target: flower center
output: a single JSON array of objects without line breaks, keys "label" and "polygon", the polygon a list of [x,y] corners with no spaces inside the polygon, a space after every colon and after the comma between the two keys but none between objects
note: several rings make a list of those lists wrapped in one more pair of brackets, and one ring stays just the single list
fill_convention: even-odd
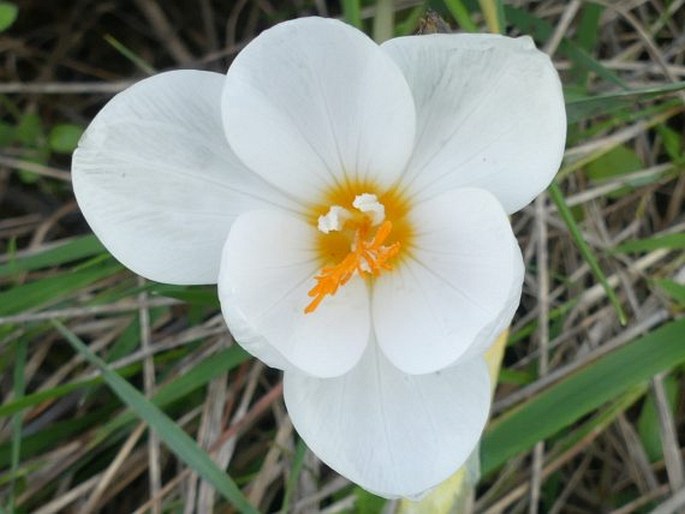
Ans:
[{"label": "flower center", "polygon": [[344,190],[335,191],[328,195],[331,201],[327,210],[317,209],[316,225],[320,233],[318,248],[322,267],[320,272],[315,276],[316,284],[308,293],[312,299],[305,309],[305,313],[312,313],[328,295],[333,295],[355,275],[365,278],[377,277],[381,272],[391,270],[400,253],[408,248],[411,233],[406,219],[407,205],[395,192],[387,192],[379,198],[376,194],[365,192],[357,194],[358,188],[348,188]]}]

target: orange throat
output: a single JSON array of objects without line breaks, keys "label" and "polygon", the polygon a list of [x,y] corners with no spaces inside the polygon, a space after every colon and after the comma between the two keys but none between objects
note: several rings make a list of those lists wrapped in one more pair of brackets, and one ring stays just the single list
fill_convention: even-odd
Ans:
[{"label": "orange throat", "polygon": [[326,297],[335,295],[340,287],[344,286],[356,275],[364,279],[370,279],[393,269],[411,245],[411,231],[407,220],[408,204],[394,189],[378,196],[367,192],[376,188],[362,186],[339,188],[327,195],[328,205],[313,209],[312,219],[320,232],[317,248],[322,267],[315,277],[316,283],[308,293],[312,300],[303,311],[308,314],[314,312]]}]

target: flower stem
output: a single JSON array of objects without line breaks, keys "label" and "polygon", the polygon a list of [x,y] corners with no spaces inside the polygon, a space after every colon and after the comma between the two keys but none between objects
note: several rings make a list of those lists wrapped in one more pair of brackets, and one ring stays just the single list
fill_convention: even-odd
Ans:
[{"label": "flower stem", "polygon": [[373,24],[373,36],[375,41],[379,44],[393,37],[394,17],[394,0],[377,0],[376,8],[376,12]]},{"label": "flower stem", "polygon": [[504,17],[503,5],[501,0],[479,0],[479,4],[483,13],[488,29],[492,33],[503,33],[504,29],[503,23]]}]

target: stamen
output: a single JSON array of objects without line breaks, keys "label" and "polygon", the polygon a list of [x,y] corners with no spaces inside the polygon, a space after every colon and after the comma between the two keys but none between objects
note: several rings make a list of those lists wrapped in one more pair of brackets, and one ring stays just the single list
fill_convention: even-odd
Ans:
[{"label": "stamen", "polygon": [[372,227],[378,225],[385,220],[385,206],[379,202],[378,197],[374,194],[365,193],[356,196],[352,205],[357,209],[363,213],[371,216]]},{"label": "stamen", "polygon": [[334,205],[329,208],[328,214],[320,216],[319,215],[317,228],[322,232],[326,234],[330,233],[332,231],[340,231],[343,227],[346,221],[352,217],[351,213],[346,209],[336,205]]},{"label": "stamen", "polygon": [[364,240],[369,228],[368,224],[362,224],[356,231],[351,251],[341,262],[333,266],[324,267],[315,278],[317,284],[309,291],[308,295],[313,298],[312,302],[305,308],[304,313],[311,313],[316,309],[327,295],[334,295],[340,286],[344,286],[356,273],[362,277],[366,274],[371,275],[377,275],[383,270],[389,270],[393,267],[387,262],[397,254],[400,248],[400,243],[396,242],[388,246],[382,246],[393,229],[391,221],[385,221],[380,226],[371,240]]}]

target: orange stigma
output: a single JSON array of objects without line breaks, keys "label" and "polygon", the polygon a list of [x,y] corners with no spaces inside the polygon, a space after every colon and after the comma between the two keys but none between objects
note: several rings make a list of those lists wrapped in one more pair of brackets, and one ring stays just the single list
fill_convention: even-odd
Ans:
[{"label": "orange stigma", "polygon": [[321,203],[313,204],[309,213],[309,220],[318,230],[314,248],[320,263],[319,271],[313,277],[314,284],[308,293],[308,304],[303,309],[305,314],[313,313],[327,297],[335,295],[339,289],[352,280],[363,279],[370,282],[383,272],[387,272],[400,265],[405,258],[412,253],[414,232],[408,216],[410,204],[405,195],[395,187],[383,190],[371,182],[349,180],[324,192]]},{"label": "orange stigma", "polygon": [[317,308],[327,295],[334,295],[340,286],[344,286],[356,273],[360,276],[376,276],[383,270],[389,270],[393,267],[387,262],[401,250],[399,240],[387,246],[384,245],[393,228],[392,221],[387,220],[383,222],[372,237],[368,238],[372,223],[367,218],[357,226],[350,252],[336,265],[323,267],[320,273],[314,277],[317,283],[307,294],[314,299],[304,308],[304,313],[311,313]]}]

